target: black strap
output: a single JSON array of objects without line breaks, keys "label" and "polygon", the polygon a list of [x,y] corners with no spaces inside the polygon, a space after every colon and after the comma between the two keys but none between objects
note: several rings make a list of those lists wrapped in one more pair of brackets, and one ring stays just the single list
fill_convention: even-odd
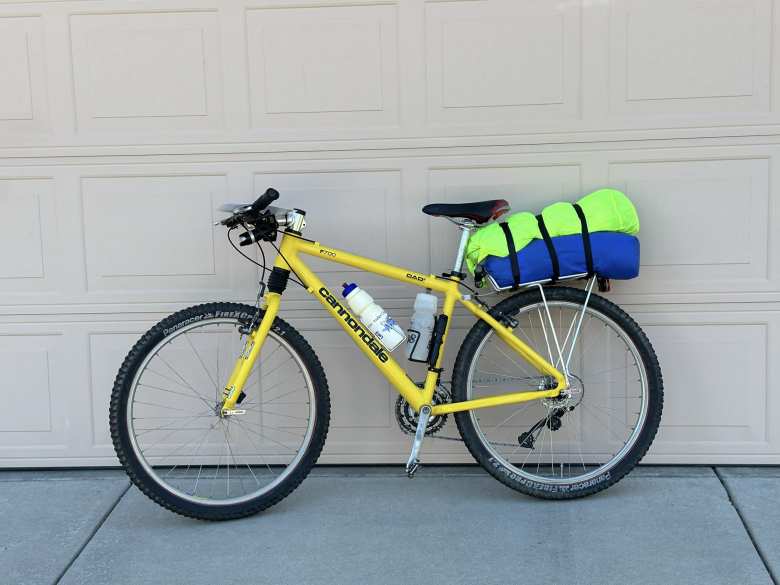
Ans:
[{"label": "black strap", "polygon": [[595,274],[592,253],[590,235],[585,215],[580,205],[574,202],[573,206],[579,218],[581,225],[584,250],[588,275],[589,277]]},{"label": "black strap", "polygon": [[555,283],[560,277],[558,258],[550,236],[544,221],[543,217],[540,213],[536,217],[540,231],[546,245],[551,261],[553,274],[552,279],[552,283]]},{"label": "black strap", "polygon": [[513,278],[513,290],[517,289],[521,283],[520,276],[520,270],[513,237],[507,222],[498,223],[502,229],[506,239],[508,252]]}]

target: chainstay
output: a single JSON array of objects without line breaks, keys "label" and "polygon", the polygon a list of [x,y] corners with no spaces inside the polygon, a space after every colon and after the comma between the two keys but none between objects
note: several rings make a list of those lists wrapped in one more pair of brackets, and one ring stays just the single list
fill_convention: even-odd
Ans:
[{"label": "chainstay", "polygon": [[[424,438],[433,438],[447,441],[464,442],[462,437],[456,437],[442,436],[438,434],[446,424],[446,414],[445,419],[441,425],[432,431],[426,433]],[[396,404],[396,414],[399,424],[399,428],[406,436],[415,436],[415,431],[402,425],[400,419],[400,404],[403,399],[399,395],[399,399]],[[440,383],[437,389],[443,389],[445,394],[445,399],[440,403],[446,403],[451,402],[449,387],[450,382]],[[498,446],[515,447],[518,445],[512,443],[506,443],[500,442],[498,443],[491,443]]]}]

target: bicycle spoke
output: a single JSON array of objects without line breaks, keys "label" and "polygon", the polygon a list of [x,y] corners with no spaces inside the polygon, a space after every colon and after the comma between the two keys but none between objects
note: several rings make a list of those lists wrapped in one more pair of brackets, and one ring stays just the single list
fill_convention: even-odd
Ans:
[{"label": "bicycle spoke", "polygon": [[[141,450],[141,453],[145,453],[161,444],[163,441],[172,435],[177,431],[175,430],[174,430],[169,433],[165,435],[162,439],[160,439],[152,445],[146,448]],[[197,417],[195,416],[194,416],[186,420],[193,420]],[[180,430],[182,429],[178,429],[176,430]]]},{"label": "bicycle spoke", "polygon": [[[290,451],[295,452],[295,450],[290,448],[290,447],[263,434],[244,427],[245,430],[262,438],[270,441]],[[236,424],[243,427],[243,423],[236,419]]]},{"label": "bicycle spoke", "polygon": [[258,427],[264,429],[270,429],[289,434],[299,438],[303,436],[303,434],[297,434],[287,430],[286,429],[265,424],[254,423],[250,421],[244,420],[242,424],[247,424],[254,427]]},{"label": "bicycle spoke", "polygon": [[165,366],[180,379],[183,384],[192,391],[192,393],[196,396],[208,406],[210,405],[207,400],[199,393],[188,383],[186,381],[165,359],[159,352],[157,355]]},{"label": "bicycle spoke", "polygon": [[217,340],[216,363],[216,378],[218,383],[215,386],[215,402],[218,402],[221,391],[220,385],[222,380],[220,372],[220,353],[219,335],[217,335]]},{"label": "bicycle spoke", "polygon": [[[194,439],[182,445],[169,454],[168,457],[172,456],[174,454],[178,454],[186,446],[188,446],[193,443],[196,439]],[[207,432],[204,435],[202,440],[200,444],[202,444],[205,439],[215,427],[217,423],[215,423],[209,427]],[[164,477],[166,477],[172,473],[178,466],[177,464],[167,472]]]},{"label": "bicycle spoke", "polygon": [[545,323],[544,324],[544,319],[542,315],[541,308],[537,307],[537,313],[539,318],[540,324],[541,329],[544,335],[545,342],[547,349],[549,358],[549,362],[552,363],[553,361],[553,353],[550,344]]},{"label": "bicycle spoke", "polygon": [[501,353],[514,365],[522,370],[527,373],[527,371],[524,366],[517,361],[508,354],[497,344],[495,345],[496,349]]},{"label": "bicycle spoke", "polygon": [[148,384],[139,382],[138,386],[144,387],[157,390],[164,392],[173,394],[185,397],[191,399],[199,399],[196,396],[179,392]]},{"label": "bicycle spoke", "polygon": [[189,345],[192,349],[203,369],[209,379],[216,389],[218,388],[218,384],[211,375],[206,366],[202,358],[192,342],[192,341],[186,332],[183,336]]},{"label": "bicycle spoke", "polygon": [[291,419],[308,421],[308,418],[299,417],[275,412],[271,411],[267,411],[262,409],[258,409],[246,408],[245,410],[252,412],[256,412],[262,414],[266,414],[272,416],[278,416]]},{"label": "bicycle spoke", "polygon": [[173,407],[168,406],[155,403],[152,403],[144,401],[140,401],[136,400],[133,404],[139,405],[152,406],[164,409],[165,410],[171,410],[181,412],[188,412],[187,410],[179,408]]}]

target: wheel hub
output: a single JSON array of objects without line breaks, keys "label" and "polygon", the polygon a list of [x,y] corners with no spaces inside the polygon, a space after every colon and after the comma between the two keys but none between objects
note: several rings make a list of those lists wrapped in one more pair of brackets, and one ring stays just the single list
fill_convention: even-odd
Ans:
[{"label": "wheel hub", "polygon": [[559,410],[565,412],[574,410],[581,402],[584,396],[584,385],[581,379],[576,375],[569,373],[569,387],[565,390],[555,397],[542,399],[542,404],[549,410],[553,412]]}]

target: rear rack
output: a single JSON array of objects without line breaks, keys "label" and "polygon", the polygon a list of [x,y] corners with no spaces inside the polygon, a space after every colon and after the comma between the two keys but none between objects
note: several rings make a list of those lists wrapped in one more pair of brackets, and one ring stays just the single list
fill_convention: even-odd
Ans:
[{"label": "rear rack", "polygon": [[[486,276],[494,290],[498,292],[506,291],[513,289],[512,285],[500,287],[490,273],[486,275]],[[552,278],[549,278],[521,284],[519,288],[525,288],[542,284],[546,284],[552,282]],[[581,279],[588,277],[588,273],[580,273],[576,274],[558,277],[558,281]]]}]

